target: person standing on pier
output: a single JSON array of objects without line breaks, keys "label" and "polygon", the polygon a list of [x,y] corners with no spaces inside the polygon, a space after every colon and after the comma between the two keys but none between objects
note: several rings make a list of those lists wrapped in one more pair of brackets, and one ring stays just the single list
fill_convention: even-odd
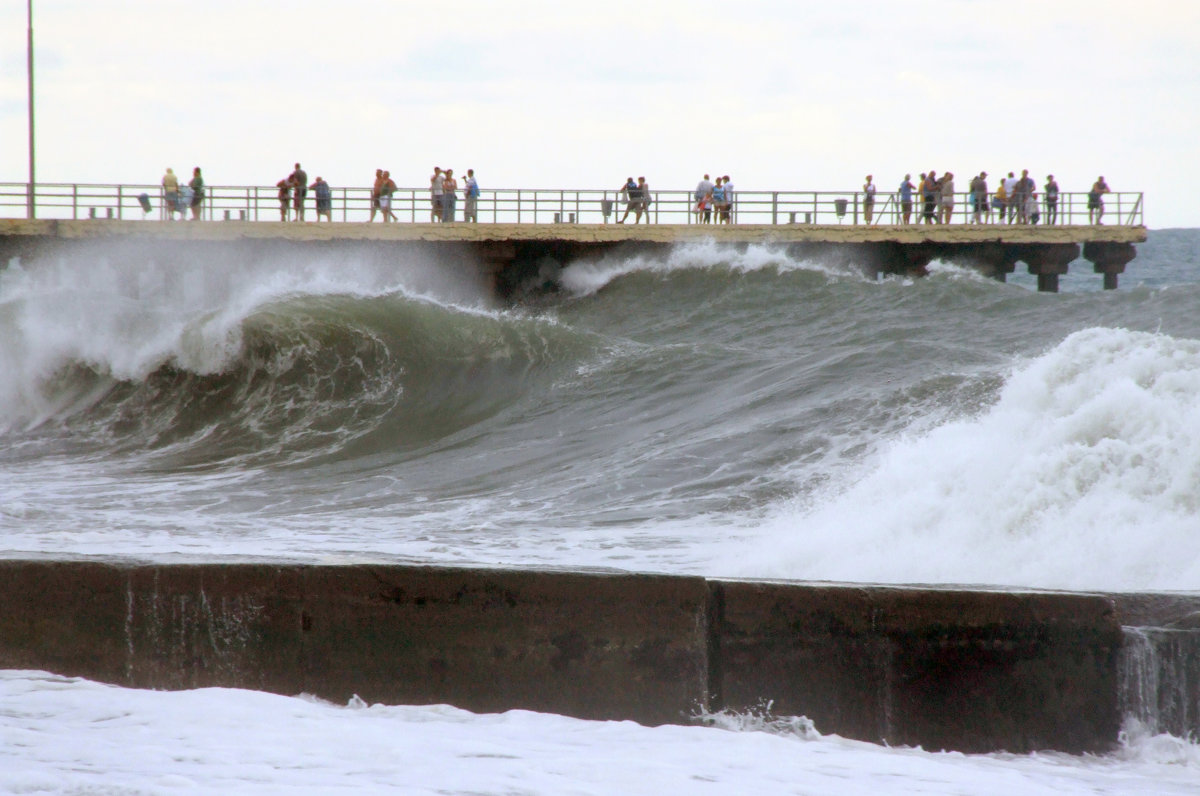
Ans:
[{"label": "person standing on pier", "polygon": [[711,182],[709,174],[704,174],[703,178],[698,184],[695,191],[695,200],[699,202],[709,193],[711,193],[714,187],[713,183]]},{"label": "person standing on pier", "polygon": [[174,214],[177,209],[179,192],[178,179],[174,173],[172,168],[168,167],[161,181],[163,190],[163,198],[168,220],[174,220]]},{"label": "person standing on pier", "polygon": [[480,195],[479,188],[473,169],[468,169],[466,177],[464,181],[464,221],[467,222],[477,223],[477,201]]},{"label": "person standing on pier", "polygon": [[1047,175],[1047,182],[1044,188],[1044,197],[1046,209],[1046,218],[1045,223],[1048,225],[1053,225],[1057,223],[1057,210],[1059,191],[1059,187],[1052,174]]},{"label": "person standing on pier", "polygon": [[639,176],[636,188],[639,197],[635,209],[635,224],[640,222],[642,214],[645,213],[646,221],[648,224],[650,220],[649,208],[651,201],[651,197],[649,187],[644,176]]},{"label": "person standing on pier", "polygon": [[723,176],[724,188],[724,207],[723,207],[720,220],[724,223],[728,224],[732,224],[733,186],[729,175]]},{"label": "person standing on pier", "polygon": [[444,190],[444,176],[441,168],[435,166],[433,174],[430,179],[431,191],[431,222],[442,221],[442,209]]},{"label": "person standing on pier", "polygon": [[873,180],[873,175],[866,175],[866,182],[863,187],[864,198],[863,199],[863,207],[865,223],[869,225],[872,221],[876,190]]},{"label": "person standing on pier", "polygon": [[900,202],[902,217],[902,223],[908,225],[911,219],[913,191],[915,187],[911,181],[911,174],[906,174],[903,181],[900,185],[898,191]]},{"label": "person standing on pier", "polygon": [[941,198],[940,209],[941,219],[943,224],[949,225],[952,221],[955,202],[954,192],[955,188],[952,172],[946,171],[943,176],[941,183]]},{"label": "person standing on pier", "polygon": [[293,183],[290,177],[281,180],[277,183],[278,193],[278,197],[280,204],[281,222],[286,222],[288,219],[289,208]]},{"label": "person standing on pier", "polygon": [[1089,224],[1102,225],[1101,219],[1104,212],[1103,194],[1110,192],[1110,189],[1103,176],[1100,176],[1093,185],[1088,195]]},{"label": "person standing on pier", "polygon": [[711,211],[714,198],[714,186],[701,196],[696,205],[695,209],[698,216],[698,222],[704,224],[711,223]]},{"label": "person standing on pier", "polygon": [[390,177],[390,172],[386,170],[382,172],[383,183],[380,190],[380,208],[383,214],[383,220],[385,223],[397,221],[397,218],[392,211],[392,200],[397,187],[396,183]]},{"label": "person standing on pier", "polygon": [[929,226],[938,222],[935,216],[935,209],[937,198],[937,183],[935,171],[930,171],[927,175],[923,175],[923,180],[921,184],[922,204],[922,212],[924,223]]},{"label": "person standing on pier", "polygon": [[1010,170],[1007,177],[1003,179],[1003,184],[1005,195],[1005,206],[1007,209],[1007,223],[1012,224],[1016,216],[1017,210],[1017,203],[1016,190],[1017,180],[1014,175]]},{"label": "person standing on pier", "polygon": [[1014,198],[1017,203],[1017,209],[1018,223],[1029,223],[1030,219],[1030,215],[1028,210],[1029,198],[1033,193],[1036,187],[1033,179],[1028,176],[1028,168],[1022,171],[1022,176],[1016,183],[1014,194]]},{"label": "person standing on pier", "polygon": [[1008,197],[1005,185],[1005,181],[1002,177],[998,182],[997,190],[995,194],[993,203],[997,213],[997,223],[1004,223]]},{"label": "person standing on pier", "polygon": [[323,214],[327,220],[332,221],[331,214],[331,189],[329,185],[322,177],[318,176],[311,188],[314,192],[316,204],[316,214],[317,220],[319,223]]},{"label": "person standing on pier", "polygon": [[376,169],[375,178],[371,192],[371,204],[369,222],[373,222],[377,212],[380,208],[380,199],[381,191],[384,181],[382,169]]},{"label": "person standing on pier", "polygon": [[199,220],[204,194],[204,182],[201,173],[200,167],[195,167],[192,178],[189,183],[193,193],[190,205],[192,220]]},{"label": "person standing on pier", "polygon": [[626,198],[626,209],[624,215],[616,223],[624,223],[628,216],[631,210],[637,209],[634,206],[640,203],[640,198],[636,182],[633,177],[629,177],[618,193],[623,193]]},{"label": "person standing on pier", "polygon": [[725,194],[722,177],[717,177],[713,191],[713,206],[714,214],[718,223],[720,222],[720,215],[724,207],[725,200],[724,199]]},{"label": "person standing on pier", "polygon": [[445,169],[442,184],[443,191],[442,198],[442,221],[448,223],[452,223],[456,221],[457,182],[453,177],[453,169]]},{"label": "person standing on pier", "polygon": [[290,177],[294,187],[294,198],[295,220],[303,223],[305,211],[304,201],[306,196],[308,183],[307,180],[307,174],[301,167],[298,161]]},{"label": "person standing on pier", "polygon": [[977,177],[972,180],[970,187],[972,199],[974,206],[973,221],[976,225],[983,223],[983,218],[986,217],[989,211],[988,202],[988,196],[987,175],[986,171],[982,171]]}]

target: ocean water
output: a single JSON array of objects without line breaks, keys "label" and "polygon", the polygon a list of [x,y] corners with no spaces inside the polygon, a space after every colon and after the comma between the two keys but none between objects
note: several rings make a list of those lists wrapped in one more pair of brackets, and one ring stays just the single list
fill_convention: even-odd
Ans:
[{"label": "ocean water", "polygon": [[[1038,294],[1028,275],[1000,283],[940,262],[926,279],[878,279],[766,247],[681,246],[662,257],[615,255],[570,265],[555,277],[561,289],[513,307],[499,304],[477,280],[437,262],[389,261],[366,249],[303,259],[253,255],[199,264],[122,243],[0,271],[0,555],[116,555],[158,561],[266,556],[324,563],[382,561],[581,567],[793,579],[1119,590],[1197,590],[1200,563],[1200,230],[1154,230],[1112,292],[1080,261],[1056,294]],[[1121,749],[1106,757],[955,755],[877,747],[828,736],[804,722],[724,716],[708,727],[654,729],[525,713],[480,717],[445,707],[344,706],[245,692],[145,693],[28,671],[0,675],[0,786],[14,792],[161,793],[188,787],[207,792],[386,790],[438,793],[766,792],[771,793],[1184,793],[1200,788],[1197,746],[1131,723]]]}]

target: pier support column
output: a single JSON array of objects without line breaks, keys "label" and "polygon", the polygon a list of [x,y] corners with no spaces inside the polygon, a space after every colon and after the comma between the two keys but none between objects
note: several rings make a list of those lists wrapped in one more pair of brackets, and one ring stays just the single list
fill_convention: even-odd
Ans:
[{"label": "pier support column", "polygon": [[936,254],[934,248],[926,244],[918,245],[911,245],[891,244],[888,262],[895,264],[890,268],[891,272],[910,277],[920,277],[928,275],[927,267]]},{"label": "pier support column", "polygon": [[1014,271],[1017,257],[1010,251],[1008,246],[993,242],[947,247],[938,254],[959,264],[968,266],[991,278],[1004,283],[1008,275]]},{"label": "pier support column", "polygon": [[1083,256],[1094,264],[1094,273],[1103,274],[1104,282],[1103,286],[1105,290],[1115,290],[1118,285],[1118,275],[1124,272],[1126,264],[1136,256],[1134,244],[1124,243],[1098,242],[1086,242],[1083,246]]},{"label": "pier support column", "polygon": [[1018,259],[1026,262],[1029,274],[1037,276],[1039,292],[1058,292],[1059,276],[1067,274],[1069,264],[1080,256],[1080,248],[1078,244],[1070,243],[1068,244],[1049,244],[1037,246],[1025,246],[1013,247]]}]

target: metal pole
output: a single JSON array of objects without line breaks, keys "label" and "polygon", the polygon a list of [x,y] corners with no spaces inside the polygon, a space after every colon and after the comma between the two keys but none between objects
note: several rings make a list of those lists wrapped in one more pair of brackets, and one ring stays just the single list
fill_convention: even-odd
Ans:
[{"label": "metal pole", "polygon": [[29,173],[27,195],[27,215],[29,219],[34,219],[36,215],[35,206],[35,134],[34,111],[34,70],[33,47],[32,0],[27,0],[27,18],[28,22],[27,37],[28,108],[28,137]]}]

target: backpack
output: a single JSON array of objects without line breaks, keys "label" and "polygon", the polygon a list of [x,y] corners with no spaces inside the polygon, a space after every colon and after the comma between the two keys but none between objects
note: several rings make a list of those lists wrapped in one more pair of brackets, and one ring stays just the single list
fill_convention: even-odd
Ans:
[{"label": "backpack", "polygon": [[480,190],[477,183],[473,181],[468,189],[468,194],[467,194],[469,198],[478,198],[480,194]]}]

